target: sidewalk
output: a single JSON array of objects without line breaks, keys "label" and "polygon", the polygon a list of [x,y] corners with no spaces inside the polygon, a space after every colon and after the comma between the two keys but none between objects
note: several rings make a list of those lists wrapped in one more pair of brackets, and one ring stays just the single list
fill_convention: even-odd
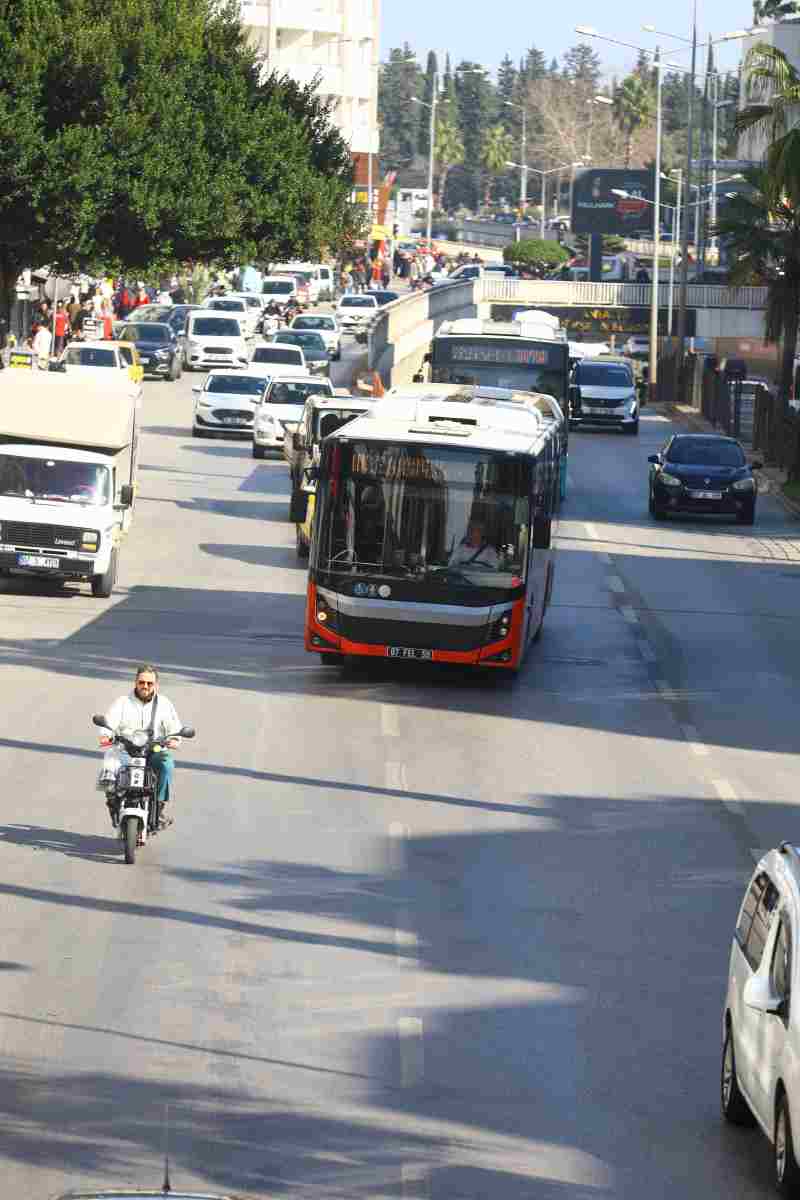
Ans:
[{"label": "sidewalk", "polygon": [[[790,499],[783,494],[783,487],[787,479],[787,472],[780,468],[768,466],[755,470],[754,474],[757,480],[759,493],[774,496],[790,515],[800,518],[800,503]],[[671,403],[659,403],[651,406],[649,410],[661,412],[691,432],[702,433],[713,433],[718,432],[702,415],[698,410],[686,405]],[[753,453],[746,450],[748,459],[752,459]],[[755,457],[760,457],[759,451],[755,451]]]}]

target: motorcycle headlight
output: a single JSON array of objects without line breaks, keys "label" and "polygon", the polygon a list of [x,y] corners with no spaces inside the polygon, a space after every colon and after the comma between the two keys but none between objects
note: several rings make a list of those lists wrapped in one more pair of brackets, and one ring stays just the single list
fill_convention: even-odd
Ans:
[{"label": "motorcycle headlight", "polygon": [[674,476],[662,470],[658,476],[658,480],[666,486],[669,487],[678,487],[682,486],[681,480]]},{"label": "motorcycle headlight", "polygon": [[139,748],[144,747],[147,743],[148,739],[148,735],[147,731],[136,731],[131,735],[130,740],[133,745]]},{"label": "motorcycle headlight", "polygon": [[750,492],[755,491],[756,485],[755,481],[751,476],[737,481],[732,484],[732,490],[739,492]]}]

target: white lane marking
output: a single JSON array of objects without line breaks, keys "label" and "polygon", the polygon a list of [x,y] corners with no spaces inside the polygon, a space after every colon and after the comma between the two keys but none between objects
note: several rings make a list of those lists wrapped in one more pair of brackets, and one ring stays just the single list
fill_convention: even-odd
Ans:
[{"label": "white lane marking", "polygon": [[616,593],[624,593],[626,589],[624,582],[620,577],[612,575],[607,578],[607,583],[610,590]]},{"label": "white lane marking", "polygon": [[399,1039],[401,1086],[405,1088],[415,1087],[423,1080],[424,1070],[423,1023],[419,1017],[400,1017],[397,1022],[397,1028]]},{"label": "white lane marking", "polygon": [[639,619],[634,609],[630,606],[621,606],[619,610],[624,620],[630,624],[638,624]]},{"label": "white lane marking", "polygon": [[708,747],[700,741],[697,728],[690,724],[680,726],[682,732],[692,753],[699,757],[703,757],[708,756],[709,752]]},{"label": "white lane marking", "polygon": [[381,723],[382,735],[389,737],[397,737],[400,735],[399,722],[399,713],[397,707],[390,704],[383,703],[380,705],[381,713]]},{"label": "white lane marking", "polygon": [[599,540],[599,536],[596,528],[594,524],[589,522],[585,522],[585,528],[587,533],[590,538],[594,540]]},{"label": "white lane marking", "polygon": [[395,957],[398,965],[404,967],[418,967],[419,963],[418,954],[418,937],[411,927],[411,915],[407,909],[401,909],[397,914],[394,934],[395,950]]},{"label": "white lane marking", "polygon": [[385,766],[385,785],[388,789],[402,791],[407,790],[407,781],[405,764],[400,762],[386,761]]},{"label": "white lane marking", "polygon": [[743,802],[737,798],[736,792],[730,782],[724,779],[713,779],[711,783],[723,805],[731,814],[741,818],[745,818],[745,807]]}]

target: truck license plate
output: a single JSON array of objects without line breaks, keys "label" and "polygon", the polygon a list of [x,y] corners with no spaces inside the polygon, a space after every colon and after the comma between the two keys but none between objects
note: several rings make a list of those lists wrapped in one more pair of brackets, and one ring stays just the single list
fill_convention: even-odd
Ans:
[{"label": "truck license plate", "polygon": [[394,658],[418,660],[422,660],[427,661],[432,659],[432,651],[428,649],[423,649],[400,647],[389,647],[387,651],[388,656]]},{"label": "truck license plate", "polygon": [[37,567],[42,568],[57,569],[60,565],[60,559],[28,554],[17,554],[17,566]]}]

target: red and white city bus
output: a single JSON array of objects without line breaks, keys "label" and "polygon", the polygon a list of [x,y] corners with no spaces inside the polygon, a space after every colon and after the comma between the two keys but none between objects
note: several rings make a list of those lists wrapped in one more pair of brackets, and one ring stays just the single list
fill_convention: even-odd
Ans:
[{"label": "red and white city bus", "polygon": [[393,390],[366,415],[351,421],[322,442],[308,584],[304,646],[331,666],[342,662],[346,655],[467,664],[517,671],[531,642],[538,637],[552,590],[554,568],[553,537],[559,501],[559,426],[535,394],[464,386],[421,385]]}]

